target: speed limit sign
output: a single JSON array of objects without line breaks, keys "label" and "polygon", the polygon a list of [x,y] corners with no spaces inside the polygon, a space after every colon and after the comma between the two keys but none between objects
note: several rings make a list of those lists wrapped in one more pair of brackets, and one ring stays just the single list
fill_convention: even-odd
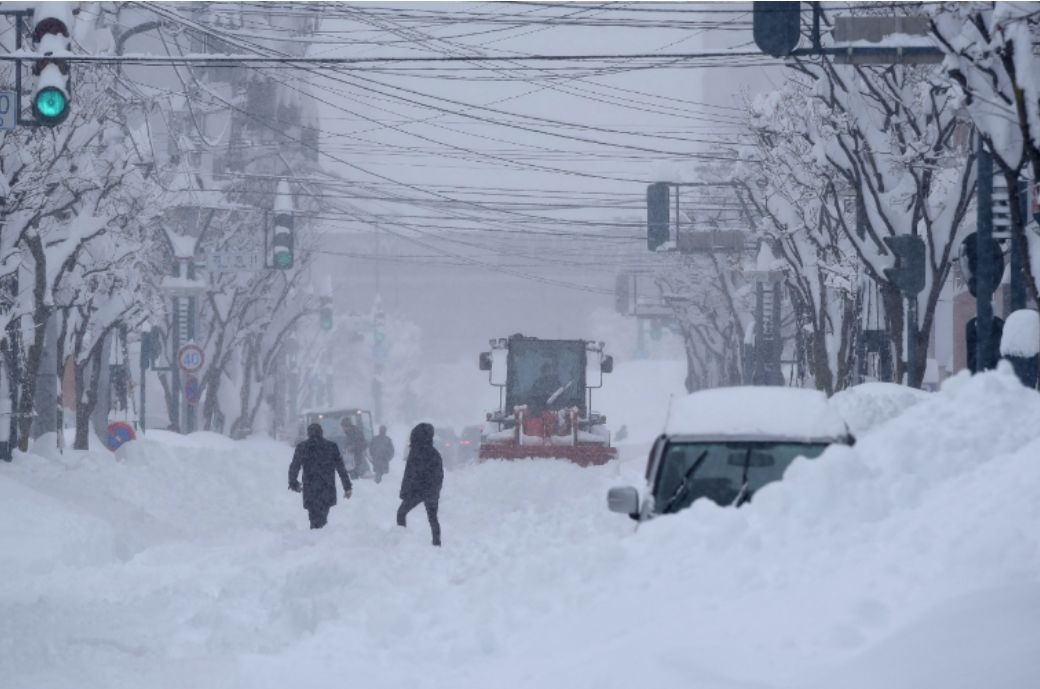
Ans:
[{"label": "speed limit sign", "polygon": [[202,368],[204,361],[204,355],[202,349],[198,346],[194,344],[187,344],[180,348],[177,355],[177,362],[180,369],[187,373],[194,373],[198,371]]}]

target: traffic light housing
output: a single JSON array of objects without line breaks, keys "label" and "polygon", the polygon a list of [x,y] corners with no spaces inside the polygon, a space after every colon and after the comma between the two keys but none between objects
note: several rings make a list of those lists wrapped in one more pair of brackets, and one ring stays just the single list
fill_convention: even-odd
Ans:
[{"label": "traffic light housing", "polygon": [[320,327],[327,332],[333,328],[333,311],[331,305],[326,304],[321,307],[320,312]]},{"label": "traffic light housing", "polygon": [[615,297],[616,301],[616,312],[622,315],[629,315],[631,311],[632,291],[631,286],[633,275],[629,273],[625,272],[617,275],[616,278]]},{"label": "traffic light housing", "polygon": [[651,324],[650,336],[652,340],[657,341],[661,340],[662,336],[662,326],[660,320],[654,319]]},{"label": "traffic light housing", "polygon": [[[973,232],[964,239],[959,247],[958,266],[962,277],[966,283],[972,296],[977,298],[977,277],[979,270],[977,233]],[[990,288],[995,291],[1004,270],[1004,257],[1003,252],[997,240],[990,238],[989,243],[989,249],[983,252],[988,263],[985,267],[995,279],[990,280]]]},{"label": "traffic light housing", "polygon": [[288,213],[277,213],[274,220],[274,234],[272,242],[272,256],[275,269],[285,270],[292,269],[294,262],[294,216]]},{"label": "traffic light housing", "polygon": [[647,246],[650,251],[654,251],[660,246],[669,241],[670,227],[670,192],[668,184],[662,182],[649,185],[647,189]]},{"label": "traffic light housing", "polygon": [[765,2],[755,1],[753,5],[753,36],[756,46],[763,52],[777,58],[787,56],[798,47],[801,37],[801,29],[800,2]]},{"label": "traffic light housing", "polygon": [[897,258],[896,265],[883,271],[887,279],[891,282],[906,296],[914,296],[921,292],[925,285],[925,266],[926,253],[924,241],[917,235],[884,236],[883,241]]},{"label": "traffic light housing", "polygon": [[385,314],[381,311],[377,311],[374,316],[373,325],[373,344],[376,349],[386,347],[385,322]]},{"label": "traffic light housing", "polygon": [[160,338],[160,331],[156,329],[141,332],[141,350],[140,357],[142,368],[152,368],[161,353],[162,345]]},{"label": "traffic light housing", "polygon": [[37,4],[33,15],[34,23],[33,30],[34,50],[40,57],[35,61],[33,71],[36,77],[32,98],[32,110],[34,118],[39,124],[52,127],[60,124],[66,120],[70,111],[70,95],[68,62],[63,57],[69,50],[69,44],[71,16],[68,11],[68,3],[53,3],[41,2]]}]

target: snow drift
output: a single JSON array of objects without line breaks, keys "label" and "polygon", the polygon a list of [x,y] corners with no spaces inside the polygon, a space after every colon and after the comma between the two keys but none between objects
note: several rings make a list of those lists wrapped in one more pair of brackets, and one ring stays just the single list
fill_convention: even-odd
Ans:
[{"label": "snow drift", "polygon": [[941,390],[885,418],[863,419],[856,447],[832,447],[817,460],[795,462],[782,482],[765,487],[740,511],[701,501],[684,512],[640,526],[606,510],[605,491],[617,483],[639,484],[642,467],[633,462],[585,469],[552,460],[490,463],[448,474],[442,499],[443,549],[432,549],[422,510],[411,513],[407,531],[393,526],[400,460],[394,459],[389,483],[359,482],[353,499],[334,507],[327,529],[310,533],[298,496],[285,490],[290,448],[258,439],[237,443],[202,434],[186,438],[155,432],[117,454],[23,455],[0,469],[0,665],[5,687],[280,687],[329,682],[375,687],[629,687],[633,685],[711,687],[1033,687],[1040,669],[1040,500],[1040,394],[1024,388],[1005,367],[995,373],[951,378]]}]

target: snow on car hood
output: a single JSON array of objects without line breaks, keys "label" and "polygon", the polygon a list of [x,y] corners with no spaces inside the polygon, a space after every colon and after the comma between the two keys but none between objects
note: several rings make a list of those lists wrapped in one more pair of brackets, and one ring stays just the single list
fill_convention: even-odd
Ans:
[{"label": "snow on car hood", "polygon": [[717,438],[737,438],[767,436],[772,438],[804,441],[845,439],[849,434],[845,422],[829,405],[826,395],[820,391],[794,388],[745,386],[702,390],[674,400],[666,422],[665,433],[669,435],[693,436]]}]

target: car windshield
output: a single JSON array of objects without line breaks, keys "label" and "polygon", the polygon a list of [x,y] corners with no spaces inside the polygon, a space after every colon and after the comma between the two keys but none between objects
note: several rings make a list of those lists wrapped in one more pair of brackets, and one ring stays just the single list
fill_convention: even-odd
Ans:
[{"label": "car windshield", "polygon": [[655,493],[655,508],[658,513],[669,513],[683,509],[699,498],[707,498],[722,506],[748,501],[758,489],[767,484],[781,479],[785,470],[799,456],[811,459],[819,456],[828,444],[750,442],[724,442],[720,443],[676,443],[669,446],[664,455]]}]

